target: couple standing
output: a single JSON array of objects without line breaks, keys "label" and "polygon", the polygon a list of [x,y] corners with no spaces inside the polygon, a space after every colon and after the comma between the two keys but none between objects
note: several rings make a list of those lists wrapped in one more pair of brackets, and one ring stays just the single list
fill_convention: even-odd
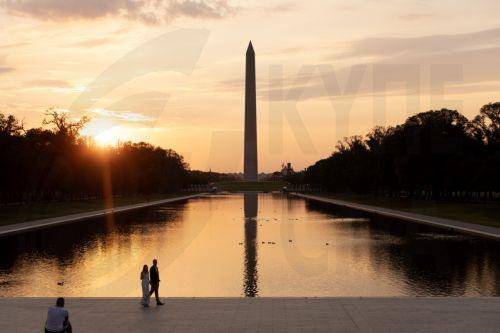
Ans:
[{"label": "couple standing", "polygon": [[[142,292],[143,296],[141,302],[144,307],[149,307],[151,299],[150,295],[151,296],[154,292],[157,305],[165,305],[160,301],[158,292],[160,280],[159,277],[159,271],[157,265],[157,261],[155,258],[151,267],[148,273],[148,266],[144,265],[140,276],[142,288]],[[151,289],[149,288],[151,284]]]}]

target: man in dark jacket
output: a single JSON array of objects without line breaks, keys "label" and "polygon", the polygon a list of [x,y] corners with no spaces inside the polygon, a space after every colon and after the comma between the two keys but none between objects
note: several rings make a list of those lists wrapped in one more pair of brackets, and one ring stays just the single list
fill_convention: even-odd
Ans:
[{"label": "man in dark jacket", "polygon": [[159,275],[159,271],[157,265],[157,261],[158,260],[154,259],[153,264],[150,268],[150,282],[151,286],[150,295],[152,295],[154,291],[157,305],[163,305],[165,304],[160,301],[158,292],[160,280]]}]

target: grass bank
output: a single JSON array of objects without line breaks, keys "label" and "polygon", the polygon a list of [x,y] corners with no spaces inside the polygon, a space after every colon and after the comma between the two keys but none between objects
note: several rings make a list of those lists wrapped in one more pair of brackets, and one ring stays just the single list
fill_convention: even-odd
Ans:
[{"label": "grass bank", "polygon": [[320,196],[357,203],[387,208],[408,212],[450,219],[465,222],[500,228],[500,204],[496,203],[474,203],[452,202],[441,202],[422,200],[411,200],[403,198],[396,198],[380,197],[368,195],[342,194],[320,194]]},{"label": "grass bank", "polygon": [[275,181],[230,181],[226,182],[220,182],[216,183],[216,185],[220,191],[265,191],[263,192],[276,191],[281,190],[286,184],[285,182]]},{"label": "grass bank", "polygon": [[[92,199],[90,200],[84,200],[60,202],[56,202],[36,203],[28,205],[12,206],[0,206],[0,225],[5,225],[25,222],[35,220],[74,214],[99,210],[106,208],[103,199]],[[113,206],[117,207],[157,200],[172,198],[182,195],[178,193],[143,196],[117,197],[113,198]]]}]

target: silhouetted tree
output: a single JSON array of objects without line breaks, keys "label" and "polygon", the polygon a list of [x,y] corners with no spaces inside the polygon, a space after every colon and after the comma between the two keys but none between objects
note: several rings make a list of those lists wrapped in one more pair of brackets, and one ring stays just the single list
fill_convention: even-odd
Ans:
[{"label": "silhouetted tree", "polygon": [[382,193],[391,196],[401,196],[438,199],[492,199],[500,189],[500,112],[500,103],[492,103],[482,107],[478,115],[471,122],[457,111],[445,109],[420,113],[410,117],[403,124],[392,127],[376,127],[364,137],[356,136],[339,141],[334,152],[329,158],[319,161],[307,168],[302,177],[296,176],[294,181],[320,186],[331,191],[365,193],[369,192]]},{"label": "silhouetted tree", "polygon": [[111,182],[112,195],[129,195],[163,193],[177,191],[186,186],[188,181],[188,167],[181,156],[172,150],[153,146],[144,142],[136,143],[127,142],[111,148],[97,148],[80,136],[79,132],[89,120],[86,116],[72,122],[66,114],[51,109],[47,111],[43,124],[50,126],[50,129],[34,128],[25,131],[22,124],[12,115],[6,116],[0,112],[0,200],[4,203],[23,203],[44,200],[73,200],[87,198],[102,197],[105,178],[107,174]]}]

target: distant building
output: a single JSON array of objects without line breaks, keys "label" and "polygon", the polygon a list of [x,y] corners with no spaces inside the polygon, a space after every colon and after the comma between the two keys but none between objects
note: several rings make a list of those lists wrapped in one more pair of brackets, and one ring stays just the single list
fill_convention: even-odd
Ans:
[{"label": "distant building", "polygon": [[264,180],[277,181],[281,181],[285,177],[289,175],[294,173],[291,163],[287,162],[289,163],[282,163],[280,171],[276,171],[272,173],[266,174],[261,174],[259,175],[259,179]]},{"label": "distant building", "polygon": [[290,162],[289,162],[285,164],[283,162],[282,166],[281,173],[282,176],[286,176],[294,172],[294,171],[292,167]]}]

